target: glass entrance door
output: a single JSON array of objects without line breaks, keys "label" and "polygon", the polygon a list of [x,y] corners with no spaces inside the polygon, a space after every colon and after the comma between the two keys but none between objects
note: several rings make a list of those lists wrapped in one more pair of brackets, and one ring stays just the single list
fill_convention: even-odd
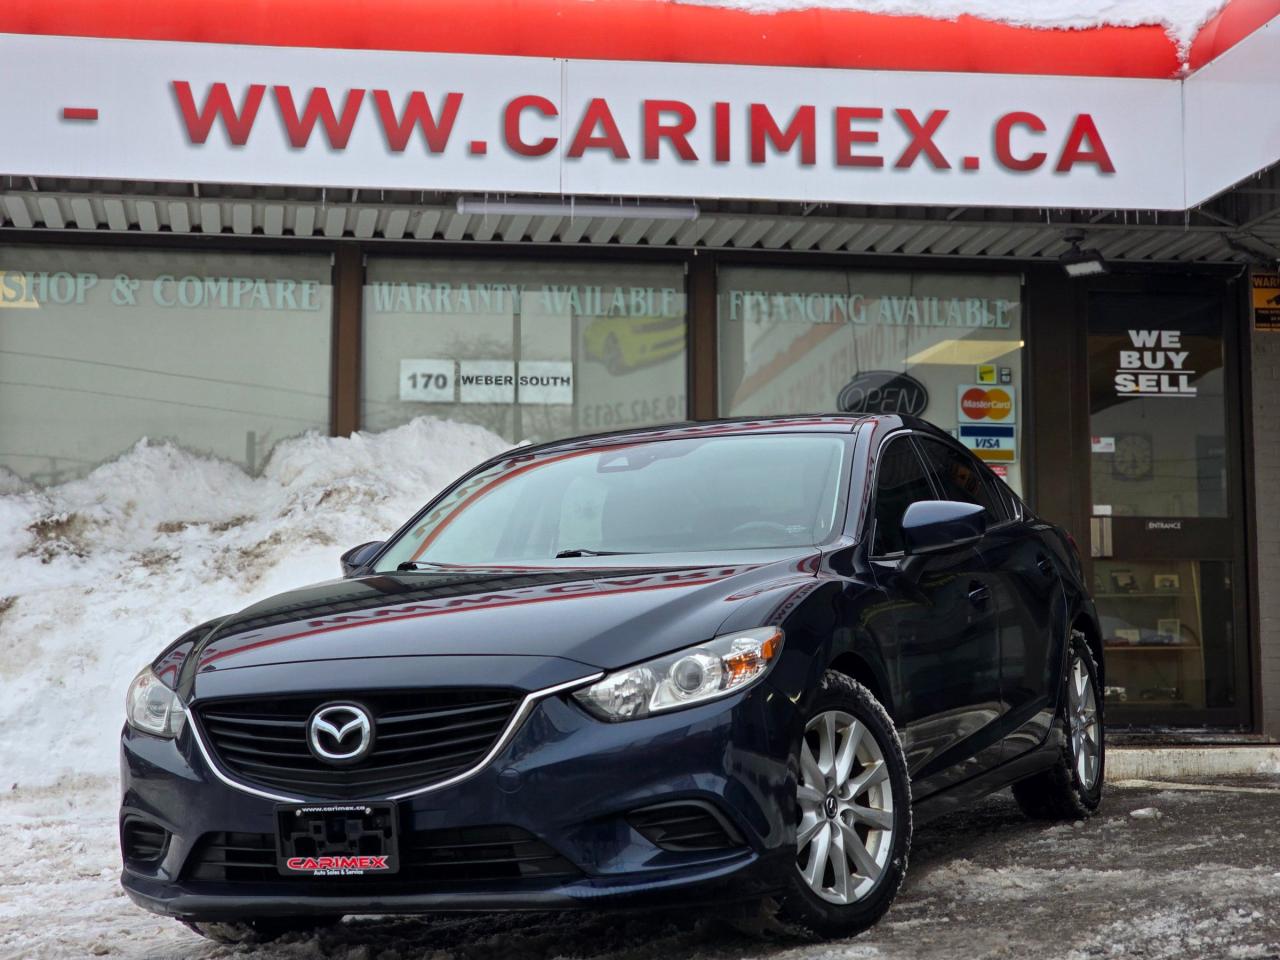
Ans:
[{"label": "glass entrance door", "polygon": [[1243,573],[1236,423],[1229,399],[1233,371],[1224,345],[1223,302],[1219,296],[1098,293],[1090,298],[1088,338],[1090,412],[1093,585],[1106,650],[1108,719],[1119,726],[1240,727],[1249,720]]}]

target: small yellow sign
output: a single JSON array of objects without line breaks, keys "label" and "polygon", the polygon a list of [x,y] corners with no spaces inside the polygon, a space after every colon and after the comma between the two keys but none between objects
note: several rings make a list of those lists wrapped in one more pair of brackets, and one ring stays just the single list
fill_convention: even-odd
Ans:
[{"label": "small yellow sign", "polygon": [[982,364],[977,366],[976,382],[980,384],[993,384],[997,383],[997,366],[993,364]]},{"label": "small yellow sign", "polygon": [[1271,331],[1280,332],[1280,273],[1252,273],[1252,294],[1255,329],[1262,331]]}]

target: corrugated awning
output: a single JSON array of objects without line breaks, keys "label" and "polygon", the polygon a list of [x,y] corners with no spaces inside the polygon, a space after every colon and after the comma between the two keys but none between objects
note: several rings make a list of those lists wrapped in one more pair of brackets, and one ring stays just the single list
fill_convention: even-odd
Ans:
[{"label": "corrugated awning", "polygon": [[1067,236],[1082,235],[1084,245],[1117,262],[1239,262],[1280,260],[1280,169],[1274,168],[1207,205],[1187,212],[862,206],[700,200],[696,220],[602,213],[613,200],[592,200],[590,216],[529,212],[493,215],[460,211],[455,196],[417,192],[309,188],[258,188],[233,185],[72,181],[43,178],[0,178],[0,239],[17,230],[55,235],[205,236],[489,244],[548,244],[553,246],[762,250],[1021,260],[1054,259],[1069,248]]}]

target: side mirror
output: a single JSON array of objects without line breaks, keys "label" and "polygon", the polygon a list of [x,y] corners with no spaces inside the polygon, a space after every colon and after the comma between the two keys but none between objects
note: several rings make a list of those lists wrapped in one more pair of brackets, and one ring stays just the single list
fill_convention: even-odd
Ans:
[{"label": "side mirror", "polygon": [[939,500],[913,502],[905,512],[902,521],[905,551],[908,556],[933,553],[967,546],[977,542],[986,531],[985,508],[977,504]]},{"label": "side mirror", "polygon": [[384,545],[385,541],[371,541],[352,548],[341,555],[340,561],[343,577],[350,577],[366,565]]}]

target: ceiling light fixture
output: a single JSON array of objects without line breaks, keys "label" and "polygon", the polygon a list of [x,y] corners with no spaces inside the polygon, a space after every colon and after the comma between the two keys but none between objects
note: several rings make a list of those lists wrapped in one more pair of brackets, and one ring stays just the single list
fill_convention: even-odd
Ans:
[{"label": "ceiling light fixture", "polygon": [[1014,353],[1025,345],[1025,341],[1002,340],[971,338],[967,339],[945,339],[922,349],[906,358],[907,367],[924,364],[968,366],[988,363]]},{"label": "ceiling light fixture", "polygon": [[696,203],[678,204],[579,202],[574,200],[546,201],[530,200],[516,201],[458,198],[456,208],[459,215],[500,216],[556,216],[574,218],[602,218],[694,221],[701,214]]},{"label": "ceiling light fixture", "polygon": [[1091,249],[1087,250],[1082,248],[1085,237],[1082,233],[1072,233],[1064,237],[1071,247],[1059,257],[1059,263],[1070,278],[1078,278],[1101,275],[1109,272],[1109,268],[1104,258],[1097,250]]}]

